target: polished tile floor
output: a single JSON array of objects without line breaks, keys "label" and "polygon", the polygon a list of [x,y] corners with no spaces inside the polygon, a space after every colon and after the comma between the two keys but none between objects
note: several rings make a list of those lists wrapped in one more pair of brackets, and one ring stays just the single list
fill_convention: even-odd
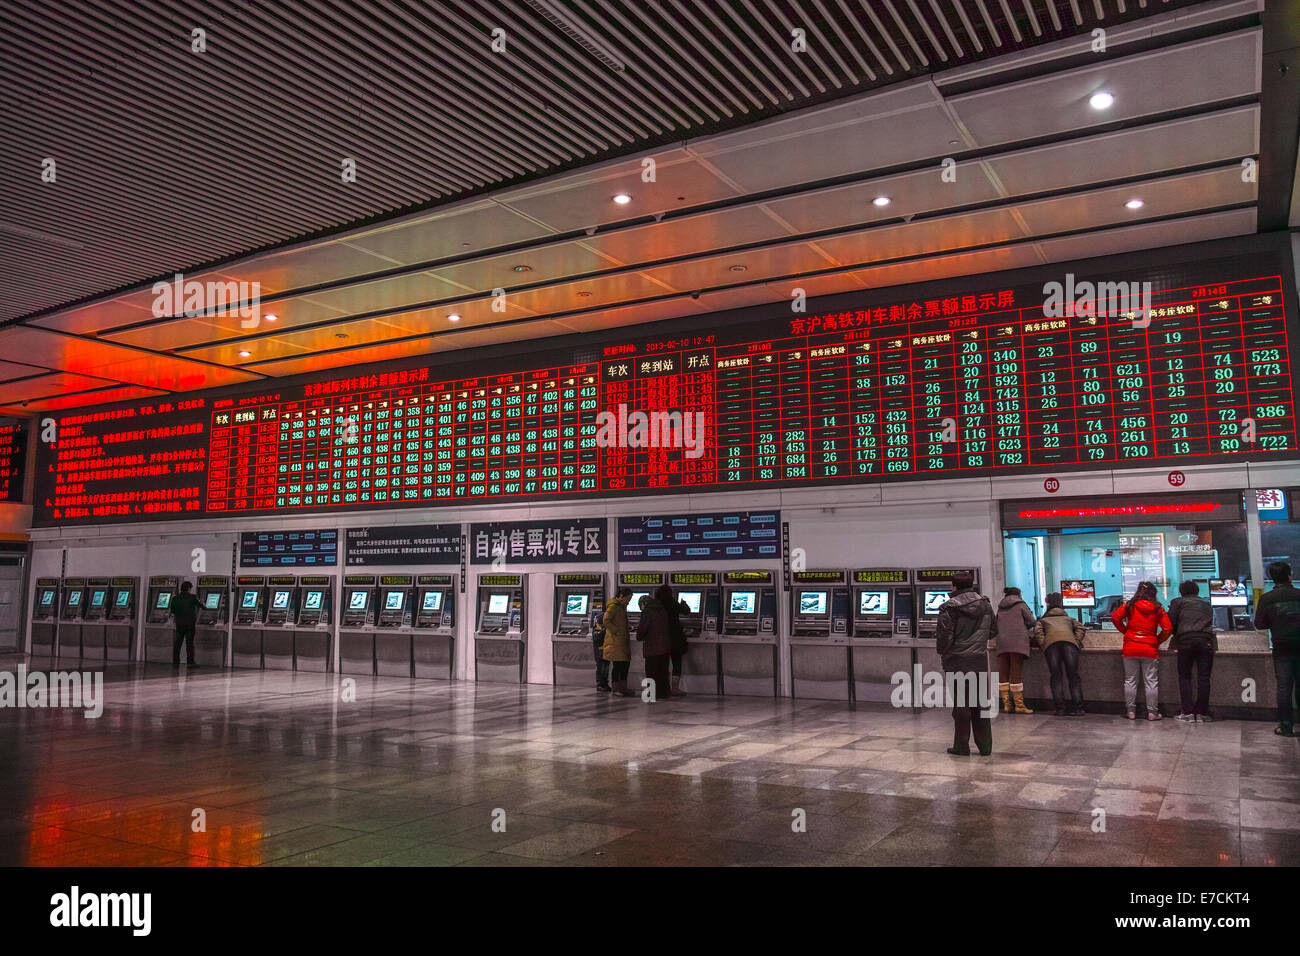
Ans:
[{"label": "polished tile floor", "polygon": [[[948,714],[809,701],[697,697],[651,705],[578,690],[372,678],[357,678],[356,701],[342,699],[337,675],[205,670],[175,677],[167,666],[118,665],[107,668],[103,717],[87,721],[79,710],[0,710],[0,864],[15,865],[1000,865],[1300,865],[1300,740],[1275,737],[1270,723],[1129,722],[1117,717],[1000,716],[994,723],[994,757],[951,758]],[[20,658],[0,658],[0,670],[14,671]],[[1105,832],[1097,832],[1095,808],[1104,810]]]}]

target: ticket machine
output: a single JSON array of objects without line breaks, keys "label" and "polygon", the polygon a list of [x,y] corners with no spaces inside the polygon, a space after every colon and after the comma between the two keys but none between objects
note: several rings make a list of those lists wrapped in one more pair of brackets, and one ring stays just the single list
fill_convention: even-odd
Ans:
[{"label": "ticket machine", "polygon": [[640,599],[652,594],[660,586],[665,583],[665,573],[658,571],[637,571],[635,572],[619,572],[618,577],[618,588],[628,587],[632,592],[626,608],[630,638],[629,687],[638,688],[645,675],[644,657],[642,645],[635,637],[640,618]]},{"label": "ticket machine", "polygon": [[748,695],[779,695],[779,654],[777,620],[777,600],[773,572],[769,570],[725,571],[722,576],[722,625],[719,646],[721,658],[721,692]]},{"label": "ticket machine", "polygon": [[414,576],[407,574],[399,575],[389,574],[378,577],[375,610],[375,645],[376,673],[383,675],[412,677],[412,637],[414,614]]},{"label": "ticket machine", "polygon": [[139,586],[139,577],[115,577],[110,580],[110,587],[105,615],[104,632],[104,656],[106,660],[129,660],[135,657],[136,602]]},{"label": "ticket machine", "polygon": [[454,574],[419,574],[416,579],[414,631],[412,639],[414,677],[452,679],[455,642],[457,580]]},{"label": "ticket machine", "polygon": [[893,689],[892,676],[898,673],[911,673],[917,652],[913,631],[914,623],[914,599],[912,571],[902,568],[864,568],[850,571],[851,592],[853,671],[852,696],[854,700],[887,701]]},{"label": "ticket machine", "polygon": [[34,657],[48,657],[55,655],[56,647],[58,610],[60,606],[59,595],[59,578],[37,578],[35,584],[31,629],[30,654]]},{"label": "ticket machine", "polygon": [[477,608],[475,632],[476,679],[482,681],[504,681],[521,683],[525,681],[526,617],[527,574],[479,574],[477,589]]},{"label": "ticket machine", "polygon": [[679,605],[680,619],[688,641],[688,652],[683,668],[683,684],[687,692],[715,694],[720,693],[721,663],[721,593],[718,586],[719,573],[715,571],[670,572],[669,581]]},{"label": "ticket machine", "polygon": [[197,581],[197,599],[200,605],[197,614],[195,641],[195,657],[200,666],[226,667],[226,657],[231,581],[230,576],[200,576]]},{"label": "ticket machine", "polygon": [[353,574],[344,576],[340,609],[339,632],[340,659],[339,666],[341,673],[375,675],[375,637],[377,576],[372,574]]},{"label": "ticket machine", "polygon": [[259,575],[241,575],[236,578],[231,639],[231,667],[261,669],[263,658],[263,625],[267,615],[268,591],[266,577]]},{"label": "ticket machine", "polygon": [[[296,614],[293,624],[291,664],[293,670],[325,673],[332,669],[333,610],[332,606],[333,578],[328,575],[302,575],[297,579]],[[273,666],[270,655],[266,654],[268,668]],[[274,588],[272,601],[274,605]]]},{"label": "ticket machine", "polygon": [[838,700],[851,700],[850,596],[846,573],[843,569],[791,571],[789,598],[790,665],[792,695],[796,697]]},{"label": "ticket machine", "polygon": [[170,614],[170,607],[173,596],[178,592],[181,578],[170,575],[150,576],[144,615],[144,639],[145,661],[157,663],[171,663],[175,629]]},{"label": "ticket machine", "polygon": [[105,661],[105,632],[104,623],[110,603],[110,580],[106,577],[94,577],[86,579],[81,628],[81,642],[80,659],[88,661]]},{"label": "ticket machine", "polygon": [[596,572],[558,573],[554,576],[552,645],[553,655],[553,683],[558,686],[588,684],[592,682],[595,662],[590,621],[591,611],[605,606],[605,574]]},{"label": "ticket machine", "polygon": [[57,655],[60,660],[79,660],[81,656],[82,621],[85,609],[87,592],[87,583],[85,578],[63,578],[61,587],[62,601],[59,616],[59,625]]},{"label": "ticket machine", "polygon": [[917,569],[913,571],[913,588],[916,613],[916,635],[918,640],[933,641],[936,635],[939,610],[952,594],[952,577],[963,571],[973,576],[976,590],[980,586],[978,569],[945,568],[941,569]]}]

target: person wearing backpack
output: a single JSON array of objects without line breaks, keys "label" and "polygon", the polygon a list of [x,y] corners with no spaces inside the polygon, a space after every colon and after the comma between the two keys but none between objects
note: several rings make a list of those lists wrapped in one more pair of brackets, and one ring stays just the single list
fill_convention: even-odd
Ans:
[{"label": "person wearing backpack", "polygon": [[1002,713],[1032,714],[1033,710],[1026,706],[1023,695],[1022,667],[1031,650],[1030,636],[1035,626],[1035,617],[1023,599],[1019,587],[1006,587],[998,607],[996,621],[996,647],[1000,679],[999,688]]},{"label": "person wearing backpack", "polygon": [[[1184,581],[1180,586],[1180,597],[1170,602],[1169,615],[1174,634],[1171,646],[1176,649],[1181,709],[1176,719],[1183,722],[1214,721],[1209,709],[1210,684],[1214,657],[1217,650],[1217,640],[1213,625],[1213,610],[1211,604],[1198,596],[1198,585],[1193,581]],[[1192,667],[1197,669],[1197,686],[1194,698],[1192,687]]]},{"label": "person wearing backpack", "polygon": [[589,621],[596,664],[596,690],[601,693],[609,693],[612,689],[609,683],[610,662],[604,659],[603,646],[605,638],[604,615],[604,609],[599,607],[593,607],[589,617]]},{"label": "person wearing backpack", "polygon": [[1155,585],[1149,581],[1143,581],[1138,586],[1133,597],[1127,602],[1118,606],[1112,614],[1112,623],[1124,635],[1122,652],[1125,678],[1124,688],[1127,719],[1136,719],[1136,697],[1139,672],[1144,682],[1147,713],[1147,719],[1152,721],[1163,719],[1158,707],[1158,668],[1159,646],[1172,634],[1172,624],[1167,613],[1158,600]]},{"label": "person wearing backpack", "polygon": [[[981,676],[988,682],[988,641],[997,635],[997,622],[989,600],[973,589],[973,576],[967,572],[959,572],[952,577],[954,591],[939,611],[936,629],[936,649],[941,658],[944,672],[956,676],[958,683],[964,682],[965,690],[978,689]],[[971,701],[958,698],[954,702],[952,713],[954,724],[954,744],[947,752],[954,755],[969,756],[972,733],[980,755],[987,756],[992,752],[991,719],[983,715],[981,706],[970,706]]]}]

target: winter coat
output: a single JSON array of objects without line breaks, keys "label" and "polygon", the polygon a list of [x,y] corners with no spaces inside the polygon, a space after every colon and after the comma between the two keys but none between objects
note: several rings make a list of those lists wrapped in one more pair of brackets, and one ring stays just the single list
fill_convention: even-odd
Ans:
[{"label": "winter coat", "polygon": [[1043,650],[1052,644],[1064,641],[1068,641],[1081,649],[1086,630],[1082,623],[1069,615],[1062,607],[1051,607],[1035,624],[1033,634]]},{"label": "winter coat", "polygon": [[631,660],[629,626],[627,614],[627,599],[616,597],[607,602],[604,616],[605,638],[602,648],[604,659],[608,661],[622,662]]},{"label": "winter coat", "polygon": [[672,637],[668,610],[657,600],[652,599],[642,608],[637,629],[637,640],[643,642],[643,653],[645,657],[670,655],[672,647]]},{"label": "winter coat", "polygon": [[961,671],[984,668],[987,664],[987,642],[997,634],[997,623],[991,606],[987,598],[972,589],[954,592],[939,611],[936,629],[936,649],[942,659],[945,671]]},{"label": "winter coat", "polygon": [[1128,616],[1129,604],[1125,603],[1118,606],[1112,615],[1112,622],[1124,635],[1122,653],[1123,657],[1155,658],[1159,656],[1159,645],[1172,634],[1172,624],[1167,613],[1159,603],[1143,598],[1134,602],[1131,617]]},{"label": "winter coat", "polygon": [[1019,595],[1005,595],[998,605],[996,635],[996,653],[1001,654],[1018,654],[1028,656],[1031,648],[1030,635],[1035,625],[1034,614]]},{"label": "winter coat", "polygon": [[1181,596],[1171,601],[1168,611],[1174,634],[1170,647],[1180,649],[1198,640],[1207,641],[1213,649],[1217,651],[1217,640],[1213,624],[1213,610],[1211,604],[1203,599],[1193,596]]},{"label": "winter coat", "polygon": [[681,615],[690,611],[684,602],[679,602],[668,607],[670,635],[671,641],[671,654],[675,656],[685,655],[688,650],[687,638],[681,622]]},{"label": "winter coat", "polygon": [[170,612],[174,619],[176,626],[181,627],[190,627],[195,626],[200,603],[196,597],[190,592],[177,592],[170,601]]},{"label": "winter coat", "polygon": [[1300,657],[1300,592],[1291,583],[1275,585],[1272,589],[1261,596],[1257,604],[1254,625],[1257,630],[1269,630],[1271,639],[1272,653],[1275,658],[1291,658]]}]

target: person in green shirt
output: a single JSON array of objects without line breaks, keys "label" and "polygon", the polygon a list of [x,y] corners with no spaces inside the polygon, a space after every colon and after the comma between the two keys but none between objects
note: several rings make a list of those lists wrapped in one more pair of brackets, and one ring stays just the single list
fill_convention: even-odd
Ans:
[{"label": "person in green shirt", "polygon": [[199,669],[195,660],[194,645],[195,631],[199,601],[191,592],[191,583],[186,581],[181,583],[179,592],[172,597],[169,609],[175,623],[175,633],[173,647],[173,668],[179,669],[181,644],[185,644],[188,669]]}]

